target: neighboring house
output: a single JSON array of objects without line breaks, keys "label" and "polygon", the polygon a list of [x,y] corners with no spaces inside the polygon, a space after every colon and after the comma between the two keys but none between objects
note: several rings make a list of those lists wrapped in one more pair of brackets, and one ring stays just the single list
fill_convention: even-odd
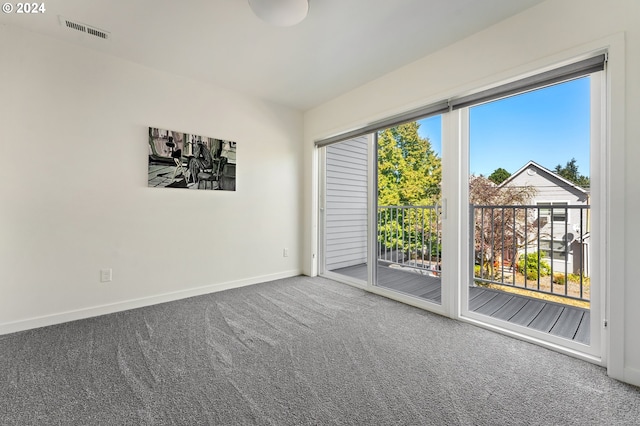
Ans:
[{"label": "neighboring house", "polygon": [[[535,213],[537,219],[535,223],[540,230],[539,235],[540,250],[546,254],[545,258],[553,268],[554,272],[579,274],[581,267],[585,276],[589,276],[589,255],[590,229],[589,222],[590,218],[589,209],[577,206],[589,206],[589,192],[557,174],[531,160],[498,186],[533,186],[537,191],[528,204],[539,206],[539,210]],[[537,237],[535,241],[530,241],[526,251],[532,252],[537,250],[538,242]]]}]

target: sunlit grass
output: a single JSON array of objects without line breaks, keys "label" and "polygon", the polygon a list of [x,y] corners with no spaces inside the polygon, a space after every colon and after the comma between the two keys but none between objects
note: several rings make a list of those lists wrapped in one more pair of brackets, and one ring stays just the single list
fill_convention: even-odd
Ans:
[{"label": "sunlit grass", "polygon": [[556,295],[534,291],[516,287],[506,286],[497,284],[477,283],[483,287],[519,295],[552,302],[586,309],[590,309],[590,301],[582,301]]}]

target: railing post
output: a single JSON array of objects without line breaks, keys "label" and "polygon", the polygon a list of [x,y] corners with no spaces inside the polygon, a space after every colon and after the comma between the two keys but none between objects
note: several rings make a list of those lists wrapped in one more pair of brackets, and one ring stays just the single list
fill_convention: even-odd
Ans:
[{"label": "railing post", "polygon": [[[540,250],[540,236],[541,232],[540,223],[540,209],[538,206],[537,211],[537,262],[538,266],[537,283],[537,290],[540,291],[540,275],[539,271],[541,259]],[[526,265],[527,260],[525,258],[525,275],[527,271],[527,263]]]},{"label": "railing post", "polygon": [[584,264],[584,260],[585,252],[583,220],[584,212],[581,207],[580,214],[580,237],[579,241],[580,247],[580,264],[579,273],[580,295],[580,299],[584,298],[583,291],[583,286]]},{"label": "railing post", "polygon": [[565,260],[565,270],[564,275],[565,289],[564,291],[565,297],[568,293],[569,282],[568,277],[568,270],[569,252],[568,248],[569,244],[568,237],[568,230],[569,216],[568,207],[565,207],[565,221],[564,238]]},{"label": "railing post", "polygon": [[554,290],[554,252],[553,248],[554,240],[554,208],[552,203],[550,208],[551,214],[551,221],[550,252],[550,273],[551,277],[550,284],[550,293],[554,293],[553,288]]},{"label": "railing post", "polygon": [[527,283],[526,266],[528,251],[528,244],[529,246],[528,239],[528,208],[524,207],[525,226],[524,227],[524,257],[523,261],[524,279],[524,287],[526,290],[528,286]]},{"label": "railing post", "polygon": [[[469,282],[471,287],[475,287],[475,270],[476,248],[476,226],[475,228],[476,219],[475,215],[476,209],[475,205],[470,203],[469,220],[469,229],[471,234],[470,239],[470,261],[471,265],[470,270],[470,278]],[[482,271],[482,267],[479,269]],[[480,275],[482,275],[481,271]]]},{"label": "railing post", "polygon": [[484,262],[485,258],[484,247],[485,246],[484,241],[484,222],[485,208],[481,206],[481,224],[479,232],[480,234],[479,239],[480,237],[481,257],[481,278],[484,278]]},{"label": "railing post", "polygon": [[[516,284],[516,271],[515,262],[517,258],[517,235],[516,224],[517,212],[516,207],[513,207],[513,233],[512,235],[513,253],[511,264],[512,282],[515,287]],[[526,225],[526,219],[525,222]]]},{"label": "railing post", "polygon": [[420,231],[419,236],[419,242],[420,248],[419,253],[421,263],[423,267],[427,264],[425,256],[425,249],[424,236],[425,232],[424,217],[424,213],[426,209],[425,207],[421,207],[419,211],[419,227]]}]

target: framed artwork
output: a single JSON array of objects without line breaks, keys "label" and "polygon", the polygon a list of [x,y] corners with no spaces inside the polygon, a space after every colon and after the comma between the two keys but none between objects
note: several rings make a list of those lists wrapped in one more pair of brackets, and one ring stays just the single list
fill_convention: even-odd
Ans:
[{"label": "framed artwork", "polygon": [[148,187],[179,188],[197,190],[217,190],[236,191],[236,142],[158,128],[149,127],[148,138],[149,151],[148,164]]}]

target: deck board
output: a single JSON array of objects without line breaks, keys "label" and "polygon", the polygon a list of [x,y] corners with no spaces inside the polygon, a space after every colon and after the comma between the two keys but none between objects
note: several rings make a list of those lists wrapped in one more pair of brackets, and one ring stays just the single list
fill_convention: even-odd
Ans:
[{"label": "deck board", "polygon": [[573,340],[586,344],[590,344],[590,312],[586,310],[576,333]]},{"label": "deck board", "polygon": [[497,311],[509,302],[515,296],[505,293],[501,294],[497,294],[494,298],[490,300],[482,306],[475,310],[475,312],[491,316]]},{"label": "deck board", "polygon": [[514,297],[499,309],[492,314],[491,315],[492,317],[503,320],[508,321],[515,315],[528,303],[527,299],[519,297]]},{"label": "deck board", "polygon": [[435,288],[425,289],[426,290],[417,296],[431,300],[440,300],[441,292],[440,288],[439,287]]},{"label": "deck board", "polygon": [[470,287],[469,290],[469,298],[470,300],[482,293],[484,292],[484,289],[480,287]]},{"label": "deck board", "polygon": [[440,294],[441,291],[439,283],[429,283],[423,288],[422,289],[417,295],[421,297],[426,297],[426,295],[436,293]]},{"label": "deck board", "polygon": [[350,266],[337,269],[331,271],[339,274],[344,275],[361,280],[367,281],[368,277],[367,266],[366,264],[360,264],[358,265]]},{"label": "deck board", "polygon": [[421,282],[406,274],[398,273],[395,278],[383,275],[379,277],[379,281],[380,285],[393,285],[393,288],[404,291],[409,291],[412,289],[416,289],[420,288],[422,284]]},{"label": "deck board", "polygon": [[[541,331],[550,334],[583,343],[588,345],[590,338],[590,310],[548,302],[484,287],[469,287],[469,307],[471,311],[494,318]],[[441,278],[410,272],[408,270],[389,267],[386,263],[379,263],[377,271],[379,286],[440,304],[441,300]],[[367,282],[367,264],[362,264],[338,269],[331,271]]]},{"label": "deck board", "polygon": [[421,290],[425,287],[425,283],[418,281],[414,281],[404,282],[398,286],[393,284],[393,281],[387,280],[380,282],[380,285],[385,286],[392,285],[394,289],[405,292],[411,294],[415,294]]},{"label": "deck board", "polygon": [[557,321],[550,331],[549,333],[569,339],[573,339],[579,327],[584,315],[583,311],[566,306]]},{"label": "deck board", "polygon": [[510,322],[527,327],[536,317],[544,307],[545,303],[543,302],[532,300],[528,300],[524,307],[515,315],[508,321]]},{"label": "deck board", "polygon": [[483,306],[494,298],[499,294],[496,292],[481,292],[474,297],[469,299],[469,310],[475,311]]},{"label": "deck board", "polygon": [[557,305],[545,304],[545,305],[538,315],[528,326],[531,328],[545,332],[550,332],[565,308]]}]

